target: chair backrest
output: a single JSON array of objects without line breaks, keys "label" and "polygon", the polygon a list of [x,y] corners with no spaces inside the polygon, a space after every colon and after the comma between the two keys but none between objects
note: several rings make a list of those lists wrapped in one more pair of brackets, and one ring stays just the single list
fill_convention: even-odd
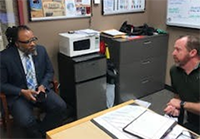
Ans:
[{"label": "chair backrest", "polygon": [[4,93],[0,92],[0,100],[2,101],[1,116],[3,124],[3,128],[7,131],[7,137],[10,138],[11,136],[10,130],[10,126],[11,120],[9,116],[10,115],[9,112],[7,103],[6,96]]},{"label": "chair backrest", "polygon": [[59,94],[59,84],[57,80],[53,80],[52,83],[52,89],[56,92],[54,93]]},{"label": "chair backrest", "polygon": [[0,92],[0,100],[2,101],[2,105],[3,109],[1,109],[2,111],[1,110],[2,114],[3,114],[7,115],[8,113],[9,115],[7,103],[6,96],[3,92]]}]

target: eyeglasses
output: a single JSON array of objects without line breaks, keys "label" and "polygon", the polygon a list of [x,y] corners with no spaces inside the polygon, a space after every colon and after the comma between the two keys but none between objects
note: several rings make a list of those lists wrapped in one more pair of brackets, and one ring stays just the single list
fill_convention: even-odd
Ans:
[{"label": "eyeglasses", "polygon": [[31,44],[31,42],[34,42],[38,40],[38,38],[36,37],[34,37],[26,41],[22,41],[18,40],[18,42],[26,44]]},{"label": "eyeglasses", "polygon": [[178,139],[198,139],[198,136],[193,133],[189,131],[184,130],[175,138]]}]

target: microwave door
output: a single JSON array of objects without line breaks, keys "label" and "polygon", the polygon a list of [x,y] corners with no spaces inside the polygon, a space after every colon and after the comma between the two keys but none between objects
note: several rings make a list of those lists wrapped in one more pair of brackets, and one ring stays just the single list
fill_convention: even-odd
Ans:
[{"label": "microwave door", "polygon": [[90,44],[91,46],[90,41],[90,39],[84,39],[86,40],[82,40],[74,41],[73,43],[73,47],[74,51],[88,50],[90,49]]}]

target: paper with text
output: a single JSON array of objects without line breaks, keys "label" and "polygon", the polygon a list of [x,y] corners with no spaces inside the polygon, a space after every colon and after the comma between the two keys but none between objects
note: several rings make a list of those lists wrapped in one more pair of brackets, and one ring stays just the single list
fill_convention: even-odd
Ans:
[{"label": "paper with text", "polygon": [[93,119],[96,122],[104,128],[115,136],[119,139],[138,139],[138,138],[131,135],[123,131],[123,127],[124,127],[129,123],[138,117],[148,109],[145,108],[140,106],[134,105],[128,105],[113,111],[112,111],[103,115]]}]

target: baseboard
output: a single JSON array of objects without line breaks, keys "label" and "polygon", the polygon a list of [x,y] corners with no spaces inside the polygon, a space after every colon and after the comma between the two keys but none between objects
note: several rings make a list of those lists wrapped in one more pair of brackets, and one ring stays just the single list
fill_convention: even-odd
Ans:
[{"label": "baseboard", "polygon": [[174,92],[174,91],[172,87],[172,86],[165,84],[165,89],[170,90],[168,91]]}]

